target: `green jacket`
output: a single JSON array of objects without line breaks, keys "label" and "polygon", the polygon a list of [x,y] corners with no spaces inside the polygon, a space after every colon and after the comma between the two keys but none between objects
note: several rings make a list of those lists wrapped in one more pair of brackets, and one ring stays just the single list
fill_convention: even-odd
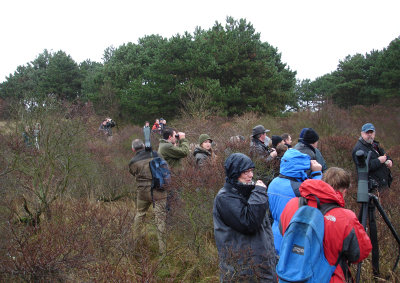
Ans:
[{"label": "green jacket", "polygon": [[163,157],[171,168],[177,168],[181,167],[181,159],[189,155],[189,143],[187,139],[180,139],[179,142],[178,146],[175,146],[170,142],[164,139],[161,139],[159,145],[158,153]]}]

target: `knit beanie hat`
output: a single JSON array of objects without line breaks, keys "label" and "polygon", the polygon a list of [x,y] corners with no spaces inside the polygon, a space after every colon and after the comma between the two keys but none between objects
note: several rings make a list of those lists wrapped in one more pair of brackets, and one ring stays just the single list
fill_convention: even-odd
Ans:
[{"label": "knit beanie hat", "polygon": [[272,135],[271,137],[272,143],[272,145],[274,148],[283,140],[280,136],[276,135]]},{"label": "knit beanie hat", "polygon": [[312,128],[308,128],[305,132],[303,137],[303,141],[309,144],[312,144],[319,140],[319,137],[317,133]]},{"label": "knit beanie hat", "polygon": [[299,138],[303,138],[304,137],[304,133],[309,129],[307,128],[303,128],[301,132],[300,133]]},{"label": "knit beanie hat", "polygon": [[201,145],[204,141],[209,140],[212,142],[212,140],[209,135],[205,134],[201,134],[199,137],[199,145]]}]

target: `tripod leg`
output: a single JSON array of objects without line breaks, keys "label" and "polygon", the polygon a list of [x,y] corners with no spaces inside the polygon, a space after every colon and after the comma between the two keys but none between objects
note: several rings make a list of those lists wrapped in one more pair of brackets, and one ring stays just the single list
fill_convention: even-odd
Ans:
[{"label": "tripod leg", "polygon": [[[374,195],[370,195],[370,199],[372,199],[375,205],[391,232],[397,242],[399,246],[399,251],[400,249],[400,238],[392,224],[389,219],[383,208],[379,202],[378,198]],[[395,270],[400,259],[400,252],[399,254],[393,268],[393,272]]]},{"label": "tripod leg", "polygon": [[375,276],[379,276],[380,272],[379,271],[379,248],[378,239],[377,228],[375,212],[375,205],[374,200],[370,198],[368,206],[368,215],[370,234],[370,238],[372,245],[372,263],[373,273]]},{"label": "tripod leg", "polygon": [[[358,218],[361,224],[363,225],[364,229],[366,228],[367,216],[368,207],[368,203],[362,203],[361,206]],[[360,281],[361,270],[361,266],[362,262],[359,262],[357,266],[356,282],[359,283]]]}]

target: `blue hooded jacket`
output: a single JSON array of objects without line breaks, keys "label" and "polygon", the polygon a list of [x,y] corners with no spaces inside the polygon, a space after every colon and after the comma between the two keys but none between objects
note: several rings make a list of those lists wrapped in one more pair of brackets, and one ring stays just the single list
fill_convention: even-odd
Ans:
[{"label": "blue hooded jacket", "polygon": [[[310,157],[307,155],[302,153],[295,149],[291,149],[286,151],[281,160],[280,167],[280,176],[273,179],[268,188],[269,205],[273,220],[272,229],[274,237],[274,243],[277,254],[279,255],[280,246],[282,238],[279,229],[279,224],[280,216],[286,205],[289,200],[300,195],[299,188],[301,183],[308,178],[306,171],[310,169]],[[322,179],[322,171],[313,172],[309,178],[314,179]]]},{"label": "blue hooded jacket", "polygon": [[242,172],[255,167],[250,158],[243,154],[239,153],[234,153],[229,156],[225,163],[226,182],[215,198],[213,210],[214,235],[218,252],[221,272],[220,277],[221,282],[277,282],[275,269],[276,263],[276,254],[274,250],[272,231],[267,212],[268,210],[268,199],[265,187],[252,185],[240,184],[237,180]]}]

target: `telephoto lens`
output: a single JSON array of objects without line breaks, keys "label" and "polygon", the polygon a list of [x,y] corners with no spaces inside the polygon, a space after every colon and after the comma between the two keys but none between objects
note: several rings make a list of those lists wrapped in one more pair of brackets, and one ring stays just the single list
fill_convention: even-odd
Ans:
[{"label": "telephoto lens", "polygon": [[176,134],[175,137],[177,139],[179,139],[179,134]]}]

